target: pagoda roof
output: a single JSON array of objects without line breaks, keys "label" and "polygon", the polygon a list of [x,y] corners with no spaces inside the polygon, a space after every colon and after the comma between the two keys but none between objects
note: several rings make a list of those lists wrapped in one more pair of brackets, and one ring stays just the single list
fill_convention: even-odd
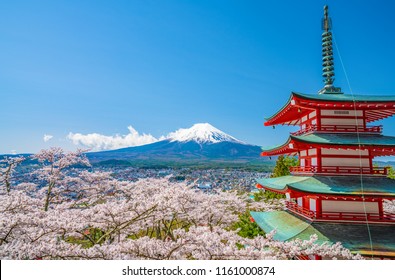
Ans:
[{"label": "pagoda roof", "polygon": [[334,133],[311,133],[311,134],[296,136],[289,136],[294,140],[300,141],[301,142],[322,144],[333,145],[337,145],[368,146],[395,146],[395,137],[389,136],[367,134],[347,133],[338,134]]},{"label": "pagoda roof", "polygon": [[267,156],[281,154],[292,154],[297,152],[301,149],[305,149],[315,147],[340,148],[355,148],[359,149],[370,148],[374,149],[372,153],[376,156],[388,155],[395,154],[395,137],[389,136],[384,136],[379,134],[349,133],[309,133],[311,134],[299,135],[300,136],[290,135],[284,144],[266,148],[262,148],[262,156]]},{"label": "pagoda roof", "polygon": [[352,109],[359,108],[367,110],[366,117],[368,122],[376,121],[393,115],[395,114],[395,95],[388,95],[384,96],[380,95],[362,95],[332,94],[307,94],[292,92],[288,100],[283,107],[274,114],[266,119],[265,126],[281,124],[294,125],[299,123],[300,118],[308,114],[317,108],[328,109],[332,108],[337,109]]},{"label": "pagoda roof", "polygon": [[273,237],[275,240],[282,241],[288,241],[297,238],[303,237],[309,239],[311,234],[315,234],[319,235],[318,241],[321,243],[330,241],[324,236],[317,231],[311,228],[311,221],[304,220],[297,217],[285,211],[256,212],[250,212],[250,213],[256,223],[267,233],[273,230],[277,230],[276,231]]},{"label": "pagoda roof", "polygon": [[324,195],[351,196],[359,196],[364,195],[366,196],[395,197],[395,180],[385,177],[363,176],[358,175],[342,176],[321,176],[317,175],[311,176],[296,176],[291,175],[273,178],[256,179],[257,183],[270,190],[283,193],[288,190],[292,190],[307,193]]},{"label": "pagoda roof", "polygon": [[340,102],[371,102],[375,103],[380,102],[378,103],[385,102],[395,102],[395,95],[360,95],[338,94],[307,94],[292,92],[292,95],[306,99],[313,100],[329,101]]},{"label": "pagoda roof", "polygon": [[274,211],[272,212],[250,212],[258,226],[262,228],[266,233],[276,230],[275,234],[273,238],[280,241],[288,241],[297,239],[308,240],[312,234],[316,234],[318,238],[316,242],[318,245],[325,243],[333,244],[340,241],[344,247],[348,249],[353,253],[369,256],[373,255],[377,257],[386,257],[395,258],[395,225],[387,225],[369,224],[369,226],[362,224],[332,223],[322,223],[307,221],[286,211]]}]

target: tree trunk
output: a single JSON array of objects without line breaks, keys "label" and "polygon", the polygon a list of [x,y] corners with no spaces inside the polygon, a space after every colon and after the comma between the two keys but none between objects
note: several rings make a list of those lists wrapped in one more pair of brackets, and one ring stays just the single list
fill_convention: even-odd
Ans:
[{"label": "tree trunk", "polygon": [[48,190],[47,192],[46,199],[44,207],[44,211],[48,211],[49,203],[52,190],[53,186],[54,186],[54,182],[50,182],[48,186]]}]

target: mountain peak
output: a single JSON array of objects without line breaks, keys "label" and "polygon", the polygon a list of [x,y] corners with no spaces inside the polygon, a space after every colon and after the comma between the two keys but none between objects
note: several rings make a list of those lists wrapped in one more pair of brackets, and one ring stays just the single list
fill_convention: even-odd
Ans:
[{"label": "mountain peak", "polygon": [[194,141],[200,143],[215,143],[227,141],[230,142],[243,143],[243,142],[225,133],[208,123],[198,123],[187,129],[180,129],[176,131],[169,134],[166,138],[172,142],[175,141],[183,142]]}]

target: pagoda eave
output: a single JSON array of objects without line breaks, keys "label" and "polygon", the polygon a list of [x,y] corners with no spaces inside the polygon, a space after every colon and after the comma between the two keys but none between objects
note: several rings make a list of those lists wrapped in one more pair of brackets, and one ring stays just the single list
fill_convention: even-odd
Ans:
[{"label": "pagoda eave", "polygon": [[304,141],[293,136],[290,136],[288,140],[283,144],[279,146],[267,149],[262,149],[261,156],[273,156],[285,154],[286,155],[296,155],[299,150],[303,150],[315,148],[320,148],[335,149],[339,150],[343,149],[352,150],[369,150],[373,156],[390,156],[395,155],[395,145],[383,145],[371,143],[360,144],[356,143],[355,144],[329,143],[320,143],[314,142]]},{"label": "pagoda eave", "polygon": [[299,149],[324,148],[342,150],[346,149],[351,150],[369,150],[373,156],[388,156],[395,155],[395,138],[388,136],[361,135],[357,136],[348,134],[344,134],[335,136],[333,134],[319,133],[313,133],[303,136],[295,136],[291,135],[287,141],[288,145],[292,150]]},{"label": "pagoda eave", "polygon": [[298,125],[301,117],[314,111],[315,110],[323,109],[346,110],[361,110],[365,111],[366,119],[367,122],[371,122],[393,116],[395,113],[395,96],[361,96],[337,94],[333,95],[328,94],[324,95],[309,95],[292,92],[287,102],[280,110],[270,117],[266,119],[265,126],[280,125]]},{"label": "pagoda eave", "polygon": [[293,142],[290,137],[284,144],[272,148],[266,149],[262,148],[261,156],[273,156],[285,154],[289,155],[293,154],[297,154],[298,150],[293,148]]},{"label": "pagoda eave", "polygon": [[266,190],[279,194],[285,194],[287,192],[287,188],[285,188],[282,190],[271,188],[267,186],[262,185],[258,183],[257,185],[256,183],[256,188],[258,189],[262,189]]},{"label": "pagoda eave", "polygon": [[328,193],[324,193],[310,192],[305,190],[301,191],[300,189],[290,186],[286,185],[283,189],[272,188],[263,184],[258,183],[256,186],[257,189],[262,189],[270,191],[276,193],[280,194],[284,194],[289,193],[291,197],[301,197],[301,196],[309,198],[311,197],[324,199],[329,200],[342,200],[347,201],[345,200],[356,201],[370,201],[374,202],[382,199],[395,200],[395,194],[390,194],[371,192],[352,193],[346,194],[334,194],[328,195]]},{"label": "pagoda eave", "polygon": [[312,221],[286,211],[258,212],[251,211],[251,215],[258,226],[266,232],[275,230],[273,238],[279,241],[296,240],[294,239],[308,240],[313,233],[317,236],[317,244],[340,242],[353,253],[357,253],[365,255],[369,258],[373,256],[379,258],[395,258],[395,238],[393,234],[395,229],[395,225],[388,225],[384,226],[370,222],[370,231],[366,231],[366,224],[344,223],[339,223],[339,221],[330,221],[325,223],[316,221]]},{"label": "pagoda eave", "polygon": [[[395,180],[384,177],[364,176],[361,180],[361,177],[357,175],[347,176],[331,176],[325,175],[303,176],[297,176],[290,175],[274,178],[257,179],[257,188],[261,188],[280,193],[290,193],[291,197],[312,196],[316,196],[325,199],[333,198],[346,200],[349,199],[375,199],[375,200],[383,198],[390,199],[395,199]],[[364,188],[361,188],[361,184],[363,184]]]},{"label": "pagoda eave", "polygon": [[301,118],[305,115],[314,111],[314,108],[301,105],[298,99],[294,97],[294,93],[292,93],[289,99],[285,105],[276,113],[270,117],[266,118],[266,122],[264,122],[264,126],[280,125],[278,124],[285,125],[298,125]]},{"label": "pagoda eave", "polygon": [[[351,150],[369,150],[374,157],[379,156],[395,156],[395,148],[387,148],[383,146],[373,146],[375,147],[364,145],[344,145],[342,146],[330,144],[325,145],[313,144],[307,144],[303,145],[299,144],[297,147],[301,149],[324,148],[342,150],[342,149]],[[259,154],[263,157],[272,156],[284,155],[293,156],[298,154],[298,149],[296,148],[282,147],[277,149],[268,151],[267,149]],[[291,141],[290,144],[295,143]],[[296,147],[296,143],[295,146]]]},{"label": "pagoda eave", "polygon": [[[342,200],[347,201],[345,200],[356,201],[377,201],[382,199],[386,199],[391,200],[395,199],[395,194],[391,193],[367,192],[354,193],[336,194],[330,194],[323,192],[324,193],[315,192],[311,192],[307,190],[302,191],[295,187],[290,186],[286,186],[286,187],[282,193],[290,193],[292,197],[298,197],[302,196],[307,197],[314,197],[329,200]],[[270,187],[266,189],[271,190]]]}]

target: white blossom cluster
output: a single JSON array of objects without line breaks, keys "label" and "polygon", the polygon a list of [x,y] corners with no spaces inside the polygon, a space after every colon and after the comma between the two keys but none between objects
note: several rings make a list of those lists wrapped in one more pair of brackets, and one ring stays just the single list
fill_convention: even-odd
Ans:
[{"label": "white blossom cluster", "polygon": [[384,199],[383,202],[384,202],[383,205],[383,210],[388,213],[393,214],[395,214],[395,201],[393,200],[388,200]]},{"label": "white blossom cluster", "polygon": [[[0,259],[151,259],[156,260],[173,259],[290,259],[303,255],[317,255],[329,258],[356,259],[361,258],[352,254],[339,244],[316,244],[317,237],[313,236],[308,240],[298,240],[283,242],[272,240],[273,233],[249,239],[239,236],[236,230],[229,229],[249,207],[247,196],[231,192],[206,193],[198,191],[183,183],[170,183],[168,178],[156,179],[143,179],[136,182],[117,181],[107,172],[78,171],[74,176],[65,170],[75,164],[89,164],[80,150],[75,153],[66,153],[57,148],[42,151],[32,157],[41,161],[42,167],[36,172],[45,183],[45,187],[37,188],[34,184],[24,183],[6,189],[3,183],[0,192]],[[256,209],[271,210],[283,207],[281,201],[274,204],[257,203],[252,206]]]}]

